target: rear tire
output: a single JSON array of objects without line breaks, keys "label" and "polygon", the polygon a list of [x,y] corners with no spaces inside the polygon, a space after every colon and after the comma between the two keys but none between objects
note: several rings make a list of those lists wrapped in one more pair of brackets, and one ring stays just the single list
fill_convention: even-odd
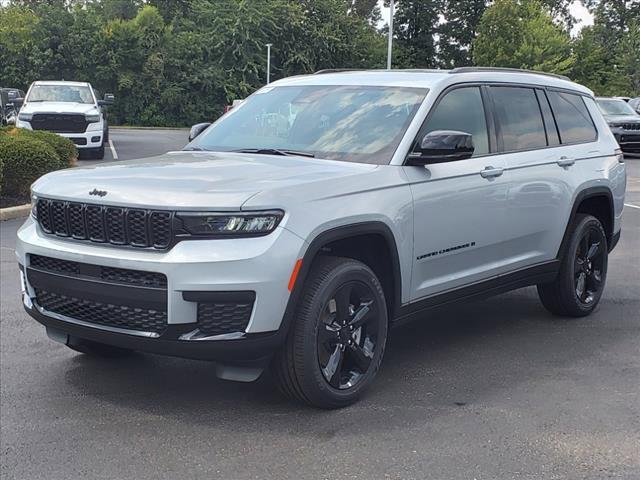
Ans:
[{"label": "rear tire", "polygon": [[97,357],[119,357],[128,355],[132,353],[132,350],[117,347],[92,341],[78,338],[70,336],[66,346],[77,352]]},{"label": "rear tire", "polygon": [[582,317],[590,314],[596,307],[600,300],[605,286],[608,261],[608,246],[605,232],[600,221],[591,215],[583,214],[578,214],[570,227],[570,237],[568,245],[560,262],[560,270],[554,282],[537,285],[539,297],[545,308],[555,315],[573,317]]},{"label": "rear tire", "polygon": [[320,257],[314,264],[305,283],[297,310],[285,344],[274,360],[273,367],[276,381],[281,391],[291,398],[316,407],[329,409],[345,407],[355,402],[372,383],[383,359],[387,336],[388,322],[385,298],[380,282],[368,266],[356,260],[336,257]]}]

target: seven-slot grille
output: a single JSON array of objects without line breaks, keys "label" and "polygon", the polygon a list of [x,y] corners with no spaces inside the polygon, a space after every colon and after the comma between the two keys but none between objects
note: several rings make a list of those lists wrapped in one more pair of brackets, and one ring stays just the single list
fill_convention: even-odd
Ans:
[{"label": "seven-slot grille", "polygon": [[623,124],[619,125],[625,130],[635,130],[640,131],[640,123],[625,123],[627,124]]},{"label": "seven-slot grille", "polygon": [[82,114],[34,114],[30,123],[34,130],[46,130],[61,133],[82,133],[86,131],[87,123],[85,116]]},{"label": "seven-slot grille", "polygon": [[36,205],[36,215],[39,225],[45,233],[82,240],[119,245],[127,245],[137,247],[152,247],[158,249],[165,249],[169,247],[172,237],[172,227],[173,213],[168,211],[156,211],[141,209],[106,206],[39,198]]}]

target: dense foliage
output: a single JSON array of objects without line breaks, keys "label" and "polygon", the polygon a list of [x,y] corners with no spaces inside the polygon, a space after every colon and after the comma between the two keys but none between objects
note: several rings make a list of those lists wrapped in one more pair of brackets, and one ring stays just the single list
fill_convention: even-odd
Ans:
[{"label": "dense foliage", "polygon": [[69,140],[53,133],[41,131],[37,132],[9,127],[2,127],[0,131],[0,192],[3,197],[14,197],[28,201],[29,190],[31,183],[41,176],[52,171],[71,166],[77,157],[77,150],[74,144]]},{"label": "dense foliage", "polygon": [[[266,43],[272,43],[272,79],[329,68],[382,68],[386,62],[386,26],[382,26],[378,0],[10,0],[0,8],[0,85],[25,88],[35,79],[89,80],[101,92],[115,93],[117,103],[110,108],[111,124],[164,125],[185,125],[216,118],[233,99],[242,98],[266,82]],[[447,68],[474,64],[538,69],[565,74],[595,90],[597,94],[640,95],[640,0],[584,0],[595,16],[595,25],[584,28],[575,39],[569,33],[575,22],[568,8],[572,0],[396,0],[394,66],[405,68]]]}]

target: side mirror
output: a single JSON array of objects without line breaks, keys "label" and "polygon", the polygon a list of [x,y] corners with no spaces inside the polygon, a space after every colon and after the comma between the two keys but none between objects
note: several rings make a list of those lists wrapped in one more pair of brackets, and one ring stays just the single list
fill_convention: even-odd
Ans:
[{"label": "side mirror", "polygon": [[408,164],[422,166],[429,164],[446,162],[467,159],[473,155],[474,151],[473,139],[471,134],[459,131],[439,130],[427,133],[422,139],[419,147],[409,154]]},{"label": "side mirror", "polygon": [[17,110],[19,110],[22,106],[24,103],[24,98],[20,97],[16,98],[15,98],[7,105],[13,104],[14,108]]},{"label": "side mirror", "polygon": [[115,100],[115,96],[113,94],[107,93],[103,96],[103,100],[98,100],[98,105],[103,106],[109,105],[113,104]]},{"label": "side mirror", "polygon": [[199,135],[207,128],[211,125],[211,122],[204,122],[206,123],[202,123],[196,124],[191,127],[188,140],[191,141],[197,137]]}]

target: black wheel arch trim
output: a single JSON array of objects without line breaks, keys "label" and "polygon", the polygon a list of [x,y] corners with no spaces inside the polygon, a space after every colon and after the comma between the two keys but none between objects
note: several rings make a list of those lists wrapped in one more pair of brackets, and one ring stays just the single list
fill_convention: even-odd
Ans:
[{"label": "black wheel arch trim", "polygon": [[294,318],[297,305],[314,260],[320,253],[324,246],[335,241],[363,235],[382,235],[391,252],[391,260],[393,279],[394,305],[390,315],[390,319],[394,318],[399,311],[402,301],[402,280],[400,266],[400,262],[396,240],[390,227],[382,221],[368,221],[344,225],[326,230],[319,234],[311,241],[302,258],[302,263],[288,301],[279,331],[284,341]]},{"label": "black wheel arch trim", "polygon": [[609,203],[611,223],[611,228],[608,232],[604,224],[603,227],[607,236],[608,247],[610,252],[617,242],[614,231],[615,216],[614,207],[613,195],[609,187],[603,186],[594,186],[588,187],[582,190],[577,194],[572,206],[570,215],[566,225],[565,230],[561,244],[558,250],[556,258],[561,261],[570,241],[570,227],[575,219],[578,212],[578,209],[582,202],[590,198],[606,196]]}]

